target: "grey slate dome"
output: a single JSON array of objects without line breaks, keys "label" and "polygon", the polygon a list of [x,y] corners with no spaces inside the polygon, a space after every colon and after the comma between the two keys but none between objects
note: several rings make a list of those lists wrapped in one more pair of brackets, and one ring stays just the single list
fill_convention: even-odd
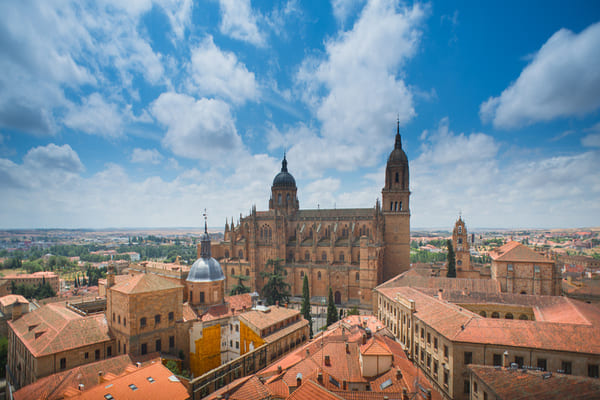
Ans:
[{"label": "grey slate dome", "polygon": [[187,277],[186,281],[191,282],[211,282],[225,280],[225,277],[218,261],[211,257],[211,250],[210,237],[207,232],[206,219],[205,222],[205,231],[201,238],[201,256],[193,264]]},{"label": "grey slate dome", "polygon": [[283,157],[281,172],[277,174],[273,181],[272,187],[291,188],[296,188],[296,183],[294,177],[288,172],[287,167],[287,160],[284,154],[284,159]]},{"label": "grey slate dome", "polygon": [[388,161],[388,165],[407,165],[408,161],[407,157],[405,153],[402,149],[401,142],[401,137],[399,133],[399,126],[396,137],[395,146],[394,150],[390,154]]}]

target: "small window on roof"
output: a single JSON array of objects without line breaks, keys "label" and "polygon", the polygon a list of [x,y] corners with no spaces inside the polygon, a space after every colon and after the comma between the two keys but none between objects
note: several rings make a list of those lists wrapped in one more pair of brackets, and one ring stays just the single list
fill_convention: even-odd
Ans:
[{"label": "small window on roof", "polygon": [[383,390],[392,385],[392,379],[388,379],[380,385],[380,389]]},{"label": "small window on roof", "polygon": [[104,398],[108,400],[112,400],[114,399],[112,395],[110,394],[106,394],[105,393]]},{"label": "small window on roof", "polygon": [[129,385],[128,385],[131,390],[133,391],[138,390],[137,386],[135,384],[131,384]]},{"label": "small window on roof", "polygon": [[146,378],[150,383],[154,383],[155,381],[152,377],[148,377]]}]

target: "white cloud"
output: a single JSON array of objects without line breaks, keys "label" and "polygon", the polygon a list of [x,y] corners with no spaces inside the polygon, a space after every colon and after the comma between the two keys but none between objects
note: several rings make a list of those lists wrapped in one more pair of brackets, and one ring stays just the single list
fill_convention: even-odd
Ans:
[{"label": "white cloud", "polygon": [[220,30],[224,35],[227,35],[235,39],[248,42],[258,47],[263,47],[266,43],[265,33],[260,30],[258,26],[258,20],[263,17],[259,13],[252,9],[250,0],[220,0],[221,17]]},{"label": "white cloud", "polygon": [[254,73],[250,72],[243,63],[239,62],[234,53],[220,50],[214,43],[212,36],[207,36],[199,45],[191,50],[191,61],[188,67],[191,81],[189,85],[191,91],[197,93],[202,96],[213,95],[224,97],[235,103],[243,103],[247,100],[255,100],[258,96],[258,86],[256,82]]},{"label": "white cloud", "polygon": [[162,161],[163,157],[156,149],[147,149],[135,148],[132,153],[130,158],[131,162],[135,163],[150,164],[158,164]]},{"label": "white cloud", "polygon": [[350,15],[354,12],[365,3],[365,0],[331,0],[332,9],[334,16],[339,23],[344,24]]},{"label": "white cloud", "polygon": [[589,134],[582,138],[581,142],[583,146],[588,147],[600,147],[600,133],[596,133],[598,134]]},{"label": "white cloud", "polygon": [[[320,132],[307,135],[289,136],[294,139],[290,153],[299,152],[303,159],[313,157],[319,160],[319,167],[333,167],[345,170],[354,169],[360,166],[372,166],[382,153],[388,150],[393,137],[395,121],[398,116],[400,123],[405,123],[415,116],[412,93],[403,80],[402,67],[416,52],[420,35],[419,27],[427,12],[419,5],[397,10],[395,1],[373,0],[366,5],[352,29],[341,33],[326,43],[324,58],[310,57],[304,61],[296,76],[297,90],[322,124]],[[364,144],[369,143],[368,151]]]},{"label": "white cloud", "polygon": [[85,133],[114,138],[122,135],[123,131],[123,120],[124,116],[119,109],[118,105],[114,103],[107,103],[99,93],[94,93],[86,98],[82,99],[82,104],[78,106],[71,105],[63,121],[65,125],[73,129],[85,132]]},{"label": "white cloud", "polygon": [[483,121],[491,121],[496,128],[514,128],[561,117],[583,115],[593,111],[600,107],[600,34],[600,22],[590,26],[578,35],[566,29],[561,29],[551,36],[548,40],[534,56],[532,61],[524,68],[517,80],[506,89],[497,97],[491,97],[480,106],[480,114]]},{"label": "white cloud", "polygon": [[230,159],[235,160],[244,150],[241,138],[237,132],[233,118],[228,104],[220,100],[204,98],[197,100],[190,96],[171,92],[162,94],[151,104],[151,111],[153,115],[159,122],[167,127],[167,131],[162,143],[175,154],[183,157],[202,160],[226,165]]}]

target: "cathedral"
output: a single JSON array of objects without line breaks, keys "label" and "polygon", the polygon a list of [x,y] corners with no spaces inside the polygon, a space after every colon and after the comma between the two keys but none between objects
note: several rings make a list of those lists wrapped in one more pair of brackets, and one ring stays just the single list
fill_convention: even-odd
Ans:
[{"label": "cathedral", "polygon": [[388,158],[382,195],[372,208],[328,209],[301,209],[297,196],[297,186],[293,176],[289,171],[285,155],[280,172],[273,179],[268,211],[257,211],[255,205],[248,216],[241,216],[237,223],[226,221],[223,241],[213,246],[213,256],[219,260],[226,276],[226,291],[241,282],[259,293],[267,280],[261,276],[268,259],[281,260],[292,296],[301,296],[304,276],[308,277],[311,296],[326,298],[331,286],[336,304],[371,306],[372,288],[409,269],[410,265],[410,246],[409,169],[407,156],[403,150],[398,126],[394,147]]}]

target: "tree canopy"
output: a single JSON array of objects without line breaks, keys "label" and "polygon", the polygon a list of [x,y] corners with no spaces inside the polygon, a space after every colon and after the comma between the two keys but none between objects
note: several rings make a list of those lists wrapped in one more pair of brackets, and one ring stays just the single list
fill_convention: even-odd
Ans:
[{"label": "tree canopy", "polygon": [[310,294],[309,289],[309,285],[307,276],[305,274],[303,282],[303,299],[301,309],[301,313],[305,319],[309,322],[309,330],[310,338],[314,337],[313,336],[313,325],[311,313]]},{"label": "tree canopy", "polygon": [[282,259],[269,259],[266,263],[266,270],[261,272],[261,277],[268,279],[262,290],[262,296],[265,298],[268,305],[273,305],[278,302],[281,304],[289,302],[290,292],[290,286],[284,279],[284,269],[281,263]]},{"label": "tree canopy", "polygon": [[230,295],[236,295],[241,294],[248,293],[251,291],[250,287],[244,285],[242,281],[246,281],[250,279],[250,277],[245,275],[232,275],[232,278],[238,279],[238,284],[233,287],[230,292]]},{"label": "tree canopy", "polygon": [[327,311],[327,316],[326,325],[328,326],[338,321],[338,313],[337,308],[335,305],[332,288],[330,286],[329,288],[329,293]]},{"label": "tree canopy", "polygon": [[452,242],[453,241],[449,240],[447,242],[448,249],[447,260],[447,277],[452,278],[456,278],[456,266],[455,255],[453,247]]}]

